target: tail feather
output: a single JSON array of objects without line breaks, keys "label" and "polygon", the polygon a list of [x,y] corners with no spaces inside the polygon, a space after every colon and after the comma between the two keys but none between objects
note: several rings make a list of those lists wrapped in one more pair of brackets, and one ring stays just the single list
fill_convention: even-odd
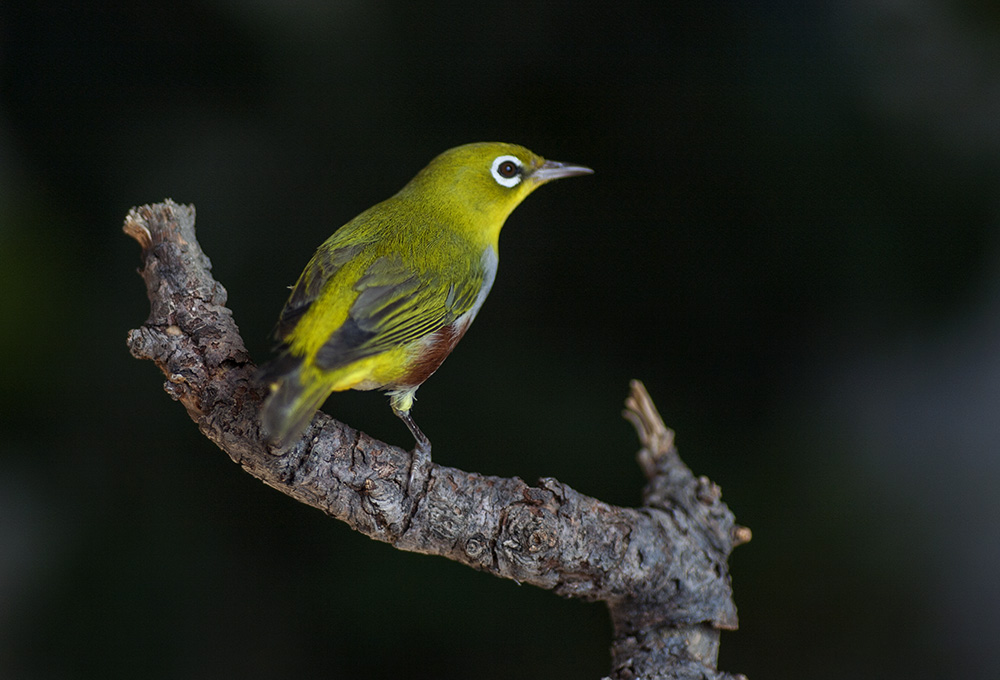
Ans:
[{"label": "tail feather", "polygon": [[281,448],[296,440],[308,426],[314,414],[330,394],[330,389],[320,381],[308,381],[310,384],[303,384],[302,375],[302,359],[285,354],[261,369],[257,379],[271,385],[271,393],[266,399],[261,410],[261,424],[269,442],[274,446]]}]

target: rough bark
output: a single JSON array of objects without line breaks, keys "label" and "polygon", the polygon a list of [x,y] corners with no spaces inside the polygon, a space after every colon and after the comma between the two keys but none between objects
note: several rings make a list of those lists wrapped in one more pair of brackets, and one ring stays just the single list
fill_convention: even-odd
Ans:
[{"label": "rough bark", "polygon": [[146,323],[128,334],[128,345],[135,358],[153,360],[166,377],[165,391],[183,404],[202,432],[254,477],[374,538],[404,550],[440,555],[494,575],[549,589],[562,596],[607,603],[613,623],[611,679],[739,679],[716,669],[720,630],[737,628],[727,565],[728,553],[751,536],[720,500],[720,489],[705,477],[695,477],[677,456],[672,433],[664,425],[641,383],[633,382],[624,415],[636,426],[642,446],[637,457],[648,480],[641,508],[620,508],[583,495],[550,477],[532,486],[519,479],[491,477],[434,464],[416,485],[410,483],[410,455],[318,412],[302,440],[279,454],[269,449],[260,431],[257,412],[266,393],[254,380],[254,368],[226,302],[226,291],[210,274],[211,264],[194,238],[195,208],[168,202],[131,209],[123,229],[142,245],[142,271],[152,309]]}]

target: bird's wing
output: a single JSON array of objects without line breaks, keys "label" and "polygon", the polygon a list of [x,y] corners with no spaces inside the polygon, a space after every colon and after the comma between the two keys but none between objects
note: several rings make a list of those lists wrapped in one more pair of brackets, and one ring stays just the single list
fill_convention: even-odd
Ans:
[{"label": "bird's wing", "polygon": [[398,255],[386,255],[376,259],[353,286],[358,295],[351,306],[346,319],[317,352],[315,365],[324,370],[333,370],[364,358],[411,343],[444,327],[471,309],[483,285],[484,273],[478,268],[468,271],[418,273],[407,266]]},{"label": "bird's wing", "polygon": [[367,242],[326,249],[322,248],[316,252],[301,275],[281,313],[274,332],[274,337],[281,343],[287,342],[290,334],[309,308],[320,296],[324,287],[337,272],[364,249]]}]

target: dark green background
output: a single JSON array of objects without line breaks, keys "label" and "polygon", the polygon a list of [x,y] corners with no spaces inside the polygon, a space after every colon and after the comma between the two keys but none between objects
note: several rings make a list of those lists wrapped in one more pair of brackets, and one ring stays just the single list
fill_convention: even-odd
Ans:
[{"label": "dark green background", "polygon": [[[544,187],[513,214],[502,237],[500,272],[490,299],[458,351],[422,390],[415,414],[441,463],[497,475],[551,476],[612,503],[635,504],[641,487],[634,434],[619,414],[629,378],[643,378],[695,473],[710,475],[754,538],[730,563],[742,628],[723,635],[721,667],[757,679],[996,678],[1000,672],[999,540],[1000,272],[1000,17],[988,2],[755,3],[737,2],[494,3],[187,1],[123,10],[118,4],[11,2],[0,7],[0,676],[6,678],[599,678],[608,668],[609,625],[603,609],[371,542],[248,477],[197,432],[153,365],[130,359],[124,337],[147,316],[137,245],[120,232],[129,207],[168,198],[197,205],[199,235],[255,360],[268,357],[268,334],[293,280],[317,244],[352,215],[392,193],[439,151],[467,141],[512,140],[548,157],[591,165],[597,174]],[[335,394],[326,411],[387,441],[409,447],[410,436],[379,394]]]}]

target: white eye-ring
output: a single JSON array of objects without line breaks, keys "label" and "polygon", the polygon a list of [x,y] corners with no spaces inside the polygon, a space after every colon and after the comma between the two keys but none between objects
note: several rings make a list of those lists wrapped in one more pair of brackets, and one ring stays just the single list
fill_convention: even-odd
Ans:
[{"label": "white eye-ring", "polygon": [[522,163],[517,157],[510,155],[503,155],[494,159],[491,168],[491,173],[496,182],[502,186],[509,188],[515,186],[521,182],[522,176]]}]

